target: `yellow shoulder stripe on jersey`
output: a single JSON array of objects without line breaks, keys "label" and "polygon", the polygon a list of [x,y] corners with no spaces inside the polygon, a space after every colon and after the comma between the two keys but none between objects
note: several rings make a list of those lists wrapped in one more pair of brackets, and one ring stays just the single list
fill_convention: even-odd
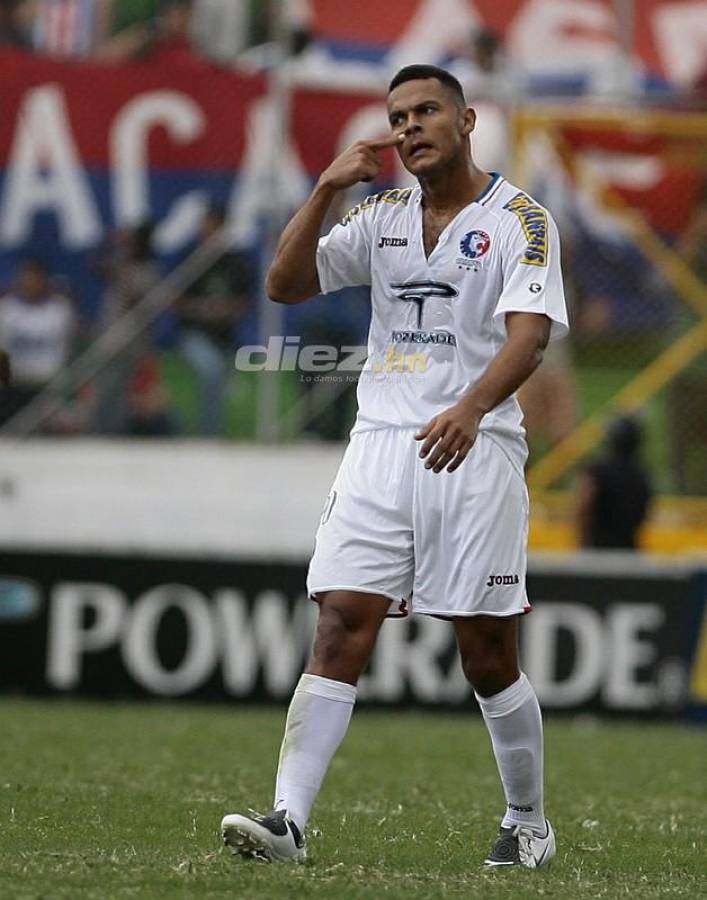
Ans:
[{"label": "yellow shoulder stripe on jersey", "polygon": [[353,217],[358,215],[365,210],[375,206],[380,203],[402,204],[406,206],[412,192],[412,188],[400,188],[398,189],[390,189],[368,196],[360,203],[347,212],[341,221],[341,225],[347,225]]},{"label": "yellow shoulder stripe on jersey", "polygon": [[504,207],[518,217],[528,244],[520,263],[539,266],[546,266],[548,253],[548,223],[546,211],[525,194],[521,192],[514,196]]}]

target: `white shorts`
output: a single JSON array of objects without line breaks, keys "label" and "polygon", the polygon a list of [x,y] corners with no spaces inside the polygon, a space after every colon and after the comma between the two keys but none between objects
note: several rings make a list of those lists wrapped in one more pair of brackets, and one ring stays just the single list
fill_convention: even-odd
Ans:
[{"label": "white shorts", "polygon": [[469,455],[456,472],[425,470],[413,429],[389,428],[353,434],[323,511],[307,579],[307,590],[311,597],[328,590],[350,590],[383,595],[395,604],[390,613],[405,614],[410,611],[447,617],[480,615],[511,616],[530,610],[525,587],[528,526],[528,496],[524,478],[495,440],[481,431]]}]

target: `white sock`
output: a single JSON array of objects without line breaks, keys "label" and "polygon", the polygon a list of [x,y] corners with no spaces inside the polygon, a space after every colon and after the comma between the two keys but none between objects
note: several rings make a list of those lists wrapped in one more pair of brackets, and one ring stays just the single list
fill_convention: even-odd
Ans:
[{"label": "white sock", "polygon": [[545,823],[543,803],[543,728],[540,708],[533,688],[525,674],[521,673],[520,678],[513,684],[501,692],[490,697],[483,697],[475,694],[491,737],[494,752],[508,805],[502,824],[505,828],[526,823],[545,835]]},{"label": "white sock", "polygon": [[280,754],[276,784],[274,809],[287,809],[289,816],[303,833],[307,822],[311,808],[318,793],[330,762],[347,731],[356,697],[356,686],[315,675],[302,674],[289,707]]}]

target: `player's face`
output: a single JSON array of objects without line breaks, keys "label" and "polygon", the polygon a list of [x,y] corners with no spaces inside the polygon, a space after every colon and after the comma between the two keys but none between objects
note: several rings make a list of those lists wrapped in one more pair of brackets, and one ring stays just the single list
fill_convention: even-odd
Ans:
[{"label": "player's face", "polygon": [[443,168],[462,153],[468,153],[469,144],[468,137],[473,129],[474,115],[472,110],[461,108],[455,101],[453,93],[436,79],[422,79],[402,83],[388,95],[388,115],[392,132],[406,136],[398,150],[405,168],[418,178],[432,175]]}]

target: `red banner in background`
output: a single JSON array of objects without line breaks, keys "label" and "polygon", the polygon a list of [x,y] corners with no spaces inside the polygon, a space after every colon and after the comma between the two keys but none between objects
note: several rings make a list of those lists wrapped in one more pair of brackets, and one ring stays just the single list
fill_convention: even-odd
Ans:
[{"label": "red banner in background", "polygon": [[[12,279],[19,257],[38,254],[77,285],[88,280],[88,269],[82,255],[94,249],[111,229],[149,220],[155,223],[155,246],[161,255],[180,253],[196,236],[205,210],[214,200],[225,206],[237,243],[253,246],[257,241],[259,224],[275,193],[283,209],[294,210],[304,201],[313,177],[326,167],[342,145],[363,136],[373,137],[388,131],[382,97],[302,89],[295,90],[292,99],[293,121],[289,142],[283,147],[277,109],[267,94],[263,78],[197,62],[184,66],[168,66],[154,62],[131,64],[60,63],[21,53],[0,53],[0,79],[4,87],[0,116],[0,287]],[[391,182],[395,177],[392,152],[385,176]],[[272,174],[273,153],[279,170]]]},{"label": "red banner in background", "polygon": [[[318,36],[341,43],[375,47],[393,47],[411,39],[416,28],[427,23],[442,23],[442,30],[452,36],[443,50],[455,50],[471,31],[485,25],[504,38],[509,56],[519,62],[518,55],[526,55],[528,46],[534,43],[539,66],[551,71],[555,63],[548,47],[574,44],[580,51],[578,63],[591,59],[593,44],[599,56],[605,52],[607,45],[616,43],[620,29],[613,0],[386,0],[357,0],[354,16],[350,6],[333,0],[310,0],[313,11],[313,27]],[[633,4],[633,53],[649,71],[680,84],[690,83],[705,67],[705,48],[707,40],[707,1],[699,0],[640,0]],[[428,28],[428,43],[435,43],[434,29]],[[544,37],[541,45],[534,40],[540,33]]]},{"label": "red banner in background", "polygon": [[83,166],[105,168],[111,164],[111,155],[118,151],[116,129],[143,129],[147,142],[146,150],[151,166],[168,170],[187,169],[236,169],[244,152],[246,114],[249,104],[263,92],[262,79],[242,75],[197,61],[187,67],[165,66],[148,62],[116,65],[56,62],[26,54],[2,52],[0,56],[0,82],[2,86],[2,104],[0,108],[0,165],[4,165],[17,138],[20,110],[27,112],[27,103],[37,89],[56,88],[58,99],[65,104],[67,130],[73,135]]},{"label": "red banner in background", "polygon": [[[76,148],[82,167],[103,169],[110,168],[121,151],[120,131],[143,137],[145,159],[150,168],[166,171],[193,170],[223,170],[237,172],[248,146],[248,118],[253,102],[265,98],[263,79],[204,64],[184,69],[148,63],[111,65],[54,62],[28,55],[0,53],[0,80],[3,86],[3,101],[0,107],[0,167],[4,167],[18,146],[21,125],[39,91],[53,90],[63,126]],[[383,95],[359,94],[301,88],[293,92],[292,111],[294,141],[305,170],[314,175],[328,165],[351,119],[365,107],[374,107],[379,113],[381,135],[387,131]],[[268,135],[267,127],[261,137],[264,141]]]},{"label": "red banner in background", "polygon": [[[380,96],[301,89],[295,92],[292,108],[292,134],[295,145],[306,170],[312,173],[318,173],[328,166],[337,151],[359,139],[383,136],[389,132],[385,109],[384,98]],[[393,156],[392,152],[385,156],[388,165],[382,174],[384,180],[394,177]],[[369,111],[364,120],[363,114]]]},{"label": "red banner in background", "polygon": [[[529,0],[450,0],[401,0],[387,0],[386,4],[377,0],[357,0],[355,15],[336,0],[310,0],[314,11],[314,28],[317,34],[330,39],[376,44],[394,44],[405,32],[416,15],[420,15],[426,6],[434,6],[447,15],[459,15],[465,12],[479,17],[487,27],[503,34]],[[608,0],[596,0],[605,5]]]},{"label": "red banner in background", "polygon": [[[285,209],[300,206],[314,178],[342,148],[358,139],[376,137],[387,131],[383,96],[301,88],[293,91],[290,145],[279,148],[276,112],[261,79],[201,63],[184,67],[169,67],[155,63],[115,65],[56,63],[14,53],[0,56],[3,101],[0,110],[0,247],[10,252],[44,239],[71,253],[89,250],[104,236],[105,228],[152,218],[158,225],[158,245],[163,253],[179,252],[195,235],[206,204],[214,198],[225,204],[243,242],[255,239],[256,222],[273,190]],[[695,199],[694,171],[683,173],[678,160],[662,153],[664,140],[658,138],[654,154],[644,132],[639,142],[619,143],[614,133],[607,147],[598,129],[582,129],[579,152],[613,154],[612,165],[623,178],[627,164],[639,154],[658,172],[653,182],[631,179],[631,204],[650,210],[650,194],[659,187],[680,194],[677,213],[662,225],[673,231],[686,220]],[[394,151],[387,154],[383,181],[398,180]],[[56,237],[39,236],[37,222],[56,221]],[[273,150],[279,155],[275,184],[270,168]]]},{"label": "red banner in background", "polygon": [[689,223],[700,198],[702,180],[700,170],[696,163],[700,151],[696,138],[689,140],[670,132],[670,121],[665,121],[659,130],[657,122],[652,132],[650,121],[646,121],[646,129],[639,134],[622,131],[620,127],[575,125],[562,128],[563,138],[576,155],[595,167],[610,191],[605,199],[610,207],[615,206],[617,199],[623,201],[629,208],[640,211],[649,225],[659,234],[673,236],[678,235]]}]

